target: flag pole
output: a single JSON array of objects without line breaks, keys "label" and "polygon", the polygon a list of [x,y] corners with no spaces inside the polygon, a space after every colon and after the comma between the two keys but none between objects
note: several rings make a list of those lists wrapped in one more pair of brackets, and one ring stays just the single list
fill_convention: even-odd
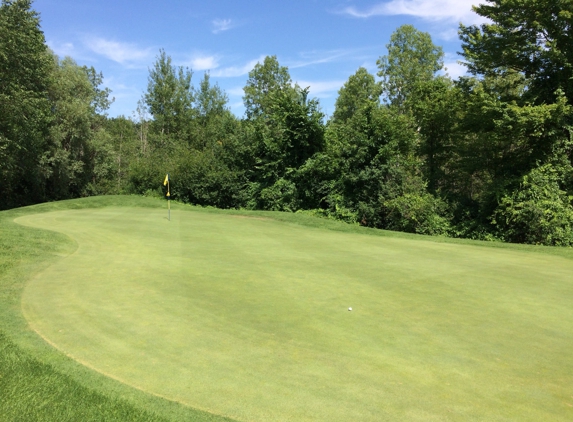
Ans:
[{"label": "flag pole", "polygon": [[168,219],[170,222],[170,180],[169,175],[167,172],[163,185],[166,186],[167,186],[167,194],[166,194],[168,201]]}]

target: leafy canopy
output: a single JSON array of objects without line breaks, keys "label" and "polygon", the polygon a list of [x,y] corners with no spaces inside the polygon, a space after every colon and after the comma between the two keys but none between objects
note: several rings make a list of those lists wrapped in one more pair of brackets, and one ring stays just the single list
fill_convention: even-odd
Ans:
[{"label": "leafy canopy", "polygon": [[379,69],[378,76],[382,77],[382,86],[389,101],[394,105],[401,106],[418,83],[432,79],[437,71],[442,70],[444,54],[442,48],[434,45],[429,33],[418,31],[413,25],[403,25],[392,34],[390,42],[387,46],[388,55],[380,57],[377,63]]},{"label": "leafy canopy", "polygon": [[573,0],[486,0],[486,3],[474,7],[474,11],[481,16],[488,18],[491,22],[479,26],[468,26],[460,25],[460,36],[466,65],[472,74],[495,74],[504,75],[510,72],[520,72],[530,81],[529,94],[537,102],[554,101],[556,90],[561,89],[569,101],[573,101],[573,45],[571,41],[573,18]]}]

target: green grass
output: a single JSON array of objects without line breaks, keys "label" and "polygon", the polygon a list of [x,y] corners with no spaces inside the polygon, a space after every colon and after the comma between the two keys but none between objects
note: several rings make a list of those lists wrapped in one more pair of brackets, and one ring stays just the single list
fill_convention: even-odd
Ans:
[{"label": "green grass", "polygon": [[0,333],[0,398],[1,420],[12,421],[90,421],[95,420],[118,421],[134,420],[141,421],[167,421],[157,415],[137,408],[124,401],[103,394],[99,394],[77,383],[70,377],[62,374],[49,365],[30,357],[20,349],[4,335]]},{"label": "green grass", "polygon": [[33,277],[53,263],[77,250],[77,243],[67,236],[51,231],[27,228],[13,222],[14,218],[26,215],[65,209],[100,208],[113,205],[159,208],[165,205],[156,200],[136,197],[102,197],[71,201],[64,201],[0,212],[0,421],[159,421],[229,421],[230,419],[200,411],[141,392],[84,367],[53,348],[31,330],[21,311],[21,297],[24,287]]},{"label": "green grass", "polygon": [[[45,420],[160,420],[219,420],[224,415],[237,420],[306,420],[565,421],[573,419],[573,324],[573,254],[571,250],[434,238],[371,230],[299,214],[230,212],[175,205],[170,223],[160,201],[134,197],[107,197],[48,204],[0,213],[0,331],[0,344],[8,358],[0,359],[0,387],[17,393],[0,402],[0,410],[36,408],[41,403],[58,404],[60,418],[46,412]],[[44,392],[34,390],[39,385],[54,385]],[[63,418],[78,407],[85,412]]]}]

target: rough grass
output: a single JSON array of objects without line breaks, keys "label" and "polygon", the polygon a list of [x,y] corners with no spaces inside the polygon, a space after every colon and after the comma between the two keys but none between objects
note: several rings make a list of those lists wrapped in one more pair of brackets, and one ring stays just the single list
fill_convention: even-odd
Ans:
[{"label": "rough grass", "polygon": [[[39,410],[27,420],[177,420],[222,420],[217,414],[226,414],[241,420],[563,420],[573,419],[572,306],[573,292],[571,250],[422,237],[367,229],[299,214],[231,212],[174,205],[173,220],[167,223],[160,201],[134,197],[107,197],[57,203],[0,213],[0,327],[7,335],[0,336],[5,358],[0,358],[0,389],[15,393],[0,401],[0,415]],[[55,351],[31,331],[21,312],[21,298],[29,323],[62,352]],[[53,229],[60,233],[14,224],[16,216],[20,223]],[[140,390],[172,399],[159,399]],[[65,354],[90,366],[83,367]]]},{"label": "rough grass", "polygon": [[114,397],[96,392],[80,384],[69,376],[65,375],[54,369],[51,365],[43,363],[26,353],[9,340],[5,334],[0,333],[0,420],[11,421],[161,421],[168,421],[158,415],[138,408],[124,400],[120,400]]}]

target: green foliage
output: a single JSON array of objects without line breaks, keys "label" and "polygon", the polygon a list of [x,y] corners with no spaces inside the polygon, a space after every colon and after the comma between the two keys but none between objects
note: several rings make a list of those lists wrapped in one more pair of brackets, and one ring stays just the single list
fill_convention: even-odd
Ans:
[{"label": "green foliage", "polygon": [[385,229],[430,235],[445,235],[449,233],[450,227],[447,203],[427,192],[425,183],[421,177],[413,171],[404,171],[399,165],[390,167],[390,175],[386,184],[382,189],[380,200],[384,221],[383,225]]},{"label": "green foliage", "polygon": [[571,137],[567,128],[571,113],[571,109],[563,96],[554,104],[533,105],[529,104],[521,105],[513,101],[503,101],[503,96],[507,96],[505,83],[500,89],[498,82],[500,78],[487,78],[481,82],[474,79],[462,81],[461,86],[465,94],[464,103],[464,115],[458,127],[455,152],[457,157],[451,168],[450,192],[456,186],[455,196],[474,202],[478,212],[471,218],[478,218],[484,222],[492,215],[500,198],[512,190],[521,178],[540,163],[554,162],[556,158],[569,155],[571,150]]},{"label": "green foliage", "polygon": [[193,107],[194,97],[193,88],[191,82],[192,72],[186,68],[173,66],[171,57],[166,54],[164,50],[161,50],[150,72],[148,80],[148,89],[144,96],[149,112],[153,118],[151,122],[151,130],[157,136],[153,139],[160,147],[174,142],[174,136],[176,141],[190,141],[190,130],[189,126],[195,112]]},{"label": "green foliage", "polygon": [[175,167],[174,160],[171,155],[163,154],[148,154],[150,155],[140,157],[130,163],[128,183],[129,188],[131,193],[142,194],[160,190],[160,188],[166,173],[172,173]]},{"label": "green foliage", "polygon": [[235,134],[238,127],[238,121],[228,108],[228,97],[217,84],[211,86],[209,73],[205,73],[204,78],[201,80],[199,88],[196,92],[195,104],[196,114],[196,123],[194,126],[193,140],[190,146],[195,149],[200,150],[222,144]]},{"label": "green foliage", "polygon": [[378,76],[382,77],[382,87],[385,95],[392,105],[401,106],[418,84],[432,79],[437,71],[442,70],[444,54],[441,47],[435,46],[432,41],[431,36],[427,33],[419,31],[412,25],[403,25],[392,34],[390,42],[387,46],[388,55],[380,57],[377,63],[379,69]]},{"label": "green foliage", "polygon": [[1,208],[32,202],[73,197],[102,192],[101,185],[105,185],[110,176],[110,150],[105,134],[101,133],[103,121],[99,114],[105,111],[110,104],[109,90],[100,88],[103,76],[92,68],[78,66],[71,58],[59,59],[48,51],[43,35],[39,27],[39,17],[31,8],[30,1],[3,1],[0,11],[0,174],[2,181],[0,185]]},{"label": "green foliage", "polygon": [[285,211],[292,212],[297,210],[301,207],[297,198],[297,190],[295,184],[291,181],[280,178],[271,186],[262,189],[260,193],[261,208],[272,211]]},{"label": "green foliage", "polygon": [[439,192],[449,190],[448,181],[448,172],[451,172],[451,165],[455,156],[456,134],[463,112],[463,98],[460,90],[452,82],[448,77],[438,77],[418,84],[404,105],[411,113],[417,126],[417,130],[420,136],[419,155],[422,160],[422,169],[424,177],[428,183],[428,191],[435,195]]},{"label": "green foliage", "polygon": [[47,93],[50,82],[49,78],[51,61],[39,23],[39,15],[31,9],[31,0],[3,0],[0,7],[0,199],[0,209],[44,200],[46,197],[44,189],[45,178],[40,163],[47,146],[48,132],[51,120],[49,103]]},{"label": "green foliage", "polygon": [[243,204],[242,189],[245,182],[242,171],[238,171],[229,167],[222,156],[224,146],[218,144],[215,148],[202,151],[192,150],[179,152],[174,171],[170,173],[172,180],[172,194],[174,198],[189,203],[206,206],[215,206],[221,208],[236,208]]},{"label": "green foliage", "polygon": [[327,132],[327,151],[331,158],[335,174],[326,198],[328,205],[328,215],[336,215],[348,221],[356,220],[366,226],[423,233],[444,234],[448,227],[447,220],[441,216],[445,211],[444,204],[426,191],[426,186],[420,174],[421,161],[415,156],[419,146],[419,137],[411,117],[393,108],[381,107],[367,101],[345,124],[334,121],[329,124]]},{"label": "green foliage", "polygon": [[335,106],[335,110],[331,119],[335,122],[346,122],[357,112],[368,104],[377,105],[379,104],[380,95],[382,94],[382,87],[375,80],[374,76],[369,73],[365,68],[361,67],[348,80],[339,91]]},{"label": "green foliage", "polygon": [[223,114],[229,110],[227,105],[228,101],[228,97],[216,83],[213,87],[210,82],[210,76],[207,71],[200,83],[199,88],[196,92],[195,97],[195,101],[198,114],[202,120],[206,120],[211,116]]},{"label": "green foliage", "polygon": [[258,117],[266,113],[269,106],[270,100],[268,96],[271,92],[278,90],[288,90],[291,86],[291,78],[287,68],[279,65],[276,56],[266,56],[262,64],[258,62],[252,71],[249,72],[249,77],[244,88],[245,94],[243,98],[246,111],[246,116],[250,119]]},{"label": "green foliage", "polygon": [[[571,138],[570,134],[572,87],[571,43],[569,33],[573,3],[569,1],[492,0],[475,8],[476,12],[491,21],[480,26],[459,26],[467,67],[473,74],[485,76],[479,81],[470,79],[462,80],[460,86],[464,92],[467,113],[460,126],[464,134],[460,139],[458,151],[460,158],[454,170],[465,197],[474,202],[476,210],[469,215],[469,219],[490,220],[496,223],[495,229],[496,235],[514,241],[555,244],[567,244],[567,208],[560,192],[571,191],[571,181],[563,177],[561,161],[569,166],[571,162]],[[554,171],[562,175],[559,183],[550,175]]]},{"label": "green foliage", "polygon": [[290,78],[287,68],[279,65],[275,57],[267,57],[263,65],[257,64],[252,72],[245,88],[245,104],[248,118],[246,122],[250,148],[254,168],[249,174],[250,183],[248,188],[249,208],[296,210],[301,206],[310,207],[316,206],[319,200],[311,189],[307,185],[301,188],[303,192],[298,193],[299,169],[310,159],[324,149],[324,135],[323,114],[320,110],[318,100],[308,98],[308,88],[302,89],[298,86],[290,87]]},{"label": "green foliage", "polygon": [[530,81],[526,96],[537,103],[552,102],[556,100],[555,93],[560,89],[569,101],[573,101],[573,45],[571,41],[570,29],[573,23],[573,3],[569,0],[490,0],[473,8],[476,13],[489,19],[491,23],[484,23],[481,27],[460,25],[460,37],[462,41],[463,53],[469,70],[475,74],[487,74],[503,75],[513,72],[520,72]]},{"label": "green foliage", "polygon": [[545,164],[533,170],[523,177],[520,187],[510,195],[505,195],[501,200],[499,206],[493,215],[493,224],[497,225],[500,235],[512,242],[538,244],[553,246],[573,246],[573,196],[567,194],[561,187],[562,182],[567,176],[571,178],[572,167],[561,168],[549,164]]},{"label": "green foliage", "polygon": [[128,182],[130,165],[144,155],[141,146],[141,140],[139,137],[139,129],[137,124],[124,116],[120,116],[116,118],[106,119],[105,124],[106,146],[109,150],[108,156],[113,158],[110,160],[104,161],[102,165],[104,165],[110,170],[105,172],[109,175],[108,179],[99,179],[106,180],[108,184],[102,193],[125,193],[129,191],[129,186]]},{"label": "green foliage", "polygon": [[[28,0],[2,0],[0,14],[0,209],[31,202],[100,194],[128,192],[164,196],[160,183],[167,171],[173,176],[172,199],[208,206],[290,211],[311,210],[318,214],[372,227],[421,233],[530,242],[566,244],[565,235],[528,236],[516,222],[529,219],[512,204],[526,202],[528,209],[548,207],[540,197],[520,198],[532,189],[535,169],[555,167],[559,174],[573,162],[572,50],[569,34],[573,4],[570,0],[488,0],[474,9],[490,21],[482,26],[460,26],[466,64],[475,77],[463,77],[455,81],[435,73],[443,68],[444,53],[427,34],[407,24],[396,29],[387,45],[388,53],[377,60],[379,81],[364,68],[359,68],[340,89],[332,119],[326,122],[317,99],[310,98],[309,89],[293,84],[288,68],[280,65],[275,55],[255,64],[244,87],[245,118],[239,119],[230,112],[227,94],[206,73],[195,89],[190,68],[176,67],[163,49],[150,70],[148,88],[131,119],[104,116],[111,101],[109,89],[102,88],[103,76],[93,68],[80,67],[70,58],[59,59],[48,53],[37,16]],[[550,198],[573,193],[573,180],[564,176]]]},{"label": "green foliage", "polygon": [[108,91],[99,89],[102,79],[93,68],[80,67],[70,57],[61,60],[54,56],[54,63],[51,75],[51,82],[48,93],[51,105],[53,121],[50,130],[51,150],[43,156],[43,171],[47,180],[47,193],[50,198],[59,199],[103,192],[96,186],[100,183],[106,184],[112,173],[112,150],[107,136],[104,132],[102,119],[96,112],[109,104]]}]

